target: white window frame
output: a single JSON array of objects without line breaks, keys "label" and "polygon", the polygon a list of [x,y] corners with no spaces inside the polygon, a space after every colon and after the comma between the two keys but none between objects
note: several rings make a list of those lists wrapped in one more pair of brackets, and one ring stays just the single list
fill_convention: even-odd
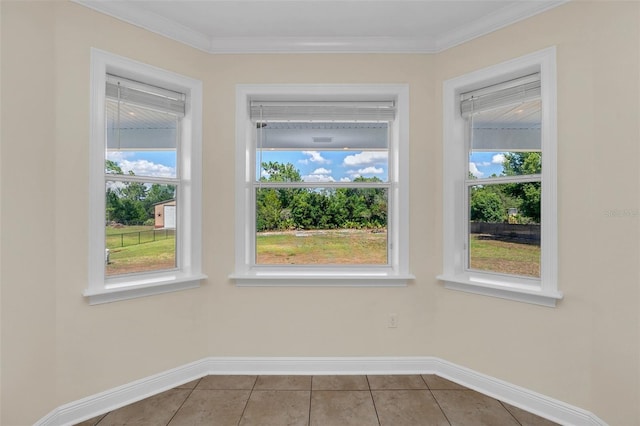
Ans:
[{"label": "white window frame", "polygon": [[[199,287],[201,280],[207,278],[201,271],[201,217],[202,203],[201,199],[202,177],[201,165],[202,125],[202,81],[187,77],[97,49],[91,49],[90,104],[89,193],[89,207],[88,286],[84,293],[91,305]],[[105,128],[105,87],[107,73],[187,94],[186,112],[181,124],[181,139],[179,160],[180,200],[177,213],[176,269],[111,277],[105,277]]]},{"label": "white window frame", "polygon": [[[443,85],[443,149],[444,153],[443,200],[443,273],[437,277],[450,289],[553,307],[563,296],[558,289],[557,270],[557,164],[556,50],[554,46],[534,53],[445,81]],[[468,155],[466,139],[467,121],[460,114],[460,94],[517,78],[539,71],[541,80],[542,137],[541,252],[541,275],[539,279],[532,279],[503,274],[466,269],[466,249],[468,228],[465,197],[466,193],[465,181],[468,173]]]},{"label": "white window frame", "polygon": [[[407,85],[382,84],[376,85],[325,85],[321,84],[299,85],[237,85],[236,92],[236,228],[235,272],[229,276],[239,286],[404,286],[416,277],[409,273],[408,249],[409,227],[408,189],[409,167],[409,89]],[[397,116],[390,126],[389,167],[389,201],[388,230],[389,264],[384,266],[328,265],[313,266],[255,265],[255,210],[252,179],[255,168],[255,127],[250,120],[250,101],[255,98],[285,100],[307,100],[367,100],[394,99],[397,104]]]}]

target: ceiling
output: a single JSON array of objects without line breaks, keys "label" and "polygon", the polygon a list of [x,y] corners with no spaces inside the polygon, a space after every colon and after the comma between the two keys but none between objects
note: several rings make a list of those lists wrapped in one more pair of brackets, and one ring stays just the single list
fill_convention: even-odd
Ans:
[{"label": "ceiling", "polygon": [[569,0],[306,0],[73,0],[77,3],[210,53],[269,53],[374,52],[435,53],[488,33],[562,4]]}]

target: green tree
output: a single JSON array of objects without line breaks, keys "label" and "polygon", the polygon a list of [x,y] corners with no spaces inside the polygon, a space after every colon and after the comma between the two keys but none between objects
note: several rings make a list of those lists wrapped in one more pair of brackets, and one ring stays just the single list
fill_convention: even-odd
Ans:
[{"label": "green tree", "polygon": [[105,160],[105,172],[108,174],[124,174],[122,168],[115,162],[109,159]]},{"label": "green tree", "polygon": [[[292,188],[283,188],[276,190],[279,199],[280,209],[279,216],[280,218],[276,226],[272,220],[262,220],[259,216],[261,212],[257,211],[257,222],[265,224],[269,223],[270,229],[286,229],[296,225],[291,222],[293,204],[296,194],[300,193],[304,189]],[[300,173],[293,164],[289,163],[284,164],[277,162],[262,162],[262,168],[263,176],[259,177],[261,181],[272,182],[301,182],[302,178]],[[269,210],[265,210],[265,212],[270,211],[272,218],[275,217],[273,199],[267,200],[262,200],[261,197],[265,196],[266,192],[258,193],[257,200],[257,205],[269,206]]]},{"label": "green tree", "polygon": [[154,209],[154,205],[158,203],[171,200],[175,198],[175,186],[173,185],[157,184],[153,183],[147,191],[143,203],[149,217],[153,217],[155,213]]},{"label": "green tree", "polygon": [[[121,193],[124,198],[131,200],[135,202],[142,202],[146,198],[147,194],[147,188],[144,183],[136,182],[126,182],[124,187],[121,189]],[[135,176],[134,171],[129,171],[129,176]]]},{"label": "green tree", "polygon": [[524,175],[533,174],[537,174],[541,173],[542,166],[541,159],[541,153],[537,152],[513,152],[504,154],[503,169],[503,175],[508,176]]},{"label": "green tree", "polygon": [[277,162],[262,162],[262,172],[267,176],[261,176],[259,179],[271,182],[301,182],[302,178],[300,173],[293,164],[289,163],[284,164]]},{"label": "green tree", "polygon": [[[124,224],[142,224],[150,216],[145,208],[144,201],[147,194],[147,188],[143,183],[135,182],[126,182],[124,183],[114,184],[107,188],[105,196],[105,217],[108,222],[113,221]],[[115,162],[111,160],[105,160],[105,170],[107,174],[124,174],[121,167]],[[129,171],[129,175],[134,175],[133,171]]]},{"label": "green tree", "polygon": [[337,188],[328,195],[328,202],[326,214],[330,216],[331,228],[342,228],[346,227],[346,223],[349,218],[349,211],[347,207],[348,198],[347,193],[345,188]]},{"label": "green tree", "polygon": [[470,200],[470,220],[484,222],[503,222],[506,218],[507,211],[499,194],[485,187],[474,187],[472,190]]},{"label": "green tree", "polygon": [[[256,226],[259,231],[279,229],[326,229],[352,227],[387,227],[387,194],[385,189],[373,188],[339,188],[335,189],[283,188],[263,188],[256,191]],[[290,163],[267,162],[262,165],[264,173],[260,180],[266,182],[302,182],[301,173]],[[378,177],[358,177],[353,182],[382,182]]]},{"label": "green tree", "polygon": [[[360,227],[385,227],[387,224],[387,195],[385,189],[375,188],[351,188],[346,190],[347,194],[347,207],[349,211],[349,222],[356,224]],[[382,182],[378,177],[357,177],[353,182]]]},{"label": "green tree", "polygon": [[[519,213],[534,222],[539,223],[541,215],[541,187],[540,182],[529,182],[527,183],[516,183],[505,185],[505,193],[518,200]],[[517,152],[505,154],[505,159],[503,163],[503,174],[506,176],[514,176],[536,174],[541,173],[542,166],[541,159],[541,153],[535,152]]]},{"label": "green tree", "polygon": [[256,226],[258,231],[273,230],[282,228],[281,213],[282,215],[282,206],[276,190],[270,188],[258,189],[257,199]]},{"label": "green tree", "polygon": [[302,189],[295,194],[291,207],[291,217],[296,228],[305,229],[317,229],[330,227],[329,222],[329,217],[326,213],[327,207],[327,199],[325,194],[316,190],[310,189]]},{"label": "green tree", "polygon": [[115,221],[116,222],[120,222],[122,215],[122,206],[118,194],[115,190],[111,188],[107,188],[106,195],[106,221],[109,222]]}]

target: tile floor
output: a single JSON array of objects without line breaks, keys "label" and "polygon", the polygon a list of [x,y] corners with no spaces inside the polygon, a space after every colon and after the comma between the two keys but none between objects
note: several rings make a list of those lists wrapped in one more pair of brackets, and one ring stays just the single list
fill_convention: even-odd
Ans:
[{"label": "tile floor", "polygon": [[264,426],[306,425],[315,426],[354,426],[487,425],[493,426],[510,425],[534,426],[556,424],[435,375],[299,376],[233,376],[215,375],[202,378],[79,424],[85,426],[135,425],[140,426],[224,425],[243,426],[259,425]]}]

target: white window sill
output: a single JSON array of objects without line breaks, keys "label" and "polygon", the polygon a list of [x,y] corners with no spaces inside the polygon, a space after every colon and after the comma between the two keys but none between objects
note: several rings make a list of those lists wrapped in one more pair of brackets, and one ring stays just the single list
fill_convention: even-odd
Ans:
[{"label": "white window sill", "polygon": [[168,274],[157,277],[132,280],[115,284],[106,284],[102,289],[88,289],[84,291],[83,295],[87,297],[90,305],[100,304],[155,295],[200,287],[200,281],[208,277],[203,274],[180,275],[176,274]]},{"label": "white window sill", "polygon": [[344,273],[312,272],[311,271],[304,273],[260,272],[241,274],[233,274],[228,277],[241,287],[266,286],[308,286],[339,287],[403,287],[416,278],[411,274],[369,273]]},{"label": "white window sill", "polygon": [[527,286],[519,284],[511,284],[503,282],[493,282],[483,279],[474,279],[466,275],[445,275],[438,275],[437,278],[445,283],[445,288],[453,290],[494,297],[550,307],[555,307],[557,301],[563,298],[562,293],[557,291],[545,291],[535,286]]}]

